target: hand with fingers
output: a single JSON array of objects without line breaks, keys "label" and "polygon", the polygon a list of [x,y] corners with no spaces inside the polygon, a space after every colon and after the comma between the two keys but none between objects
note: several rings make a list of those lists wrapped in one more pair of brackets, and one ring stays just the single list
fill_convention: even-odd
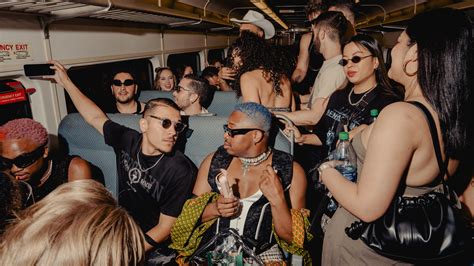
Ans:
[{"label": "hand with fingers", "polygon": [[65,85],[67,82],[71,82],[69,77],[67,73],[67,69],[60,63],[57,61],[53,60],[48,63],[54,64],[53,65],[51,68],[55,70],[54,81],[63,87],[65,87]]},{"label": "hand with fingers", "polygon": [[236,73],[232,68],[226,67],[222,67],[219,71],[218,76],[220,79],[231,80],[235,80],[235,77]]},{"label": "hand with fingers", "polygon": [[238,215],[240,211],[240,207],[241,205],[239,199],[236,197],[226,198],[222,195],[219,195],[219,196],[216,202],[215,201],[216,205],[217,212],[220,217],[233,217]]},{"label": "hand with fingers", "polygon": [[293,132],[293,135],[295,143],[302,145],[303,145],[303,136],[299,130],[295,125],[291,123],[291,124],[284,120],[281,120],[281,121],[285,126],[283,132],[288,138]]},{"label": "hand with fingers", "polygon": [[276,205],[280,204],[285,203],[285,199],[284,192],[280,179],[276,172],[271,165],[267,165],[260,178],[259,187],[262,192],[272,205]]}]

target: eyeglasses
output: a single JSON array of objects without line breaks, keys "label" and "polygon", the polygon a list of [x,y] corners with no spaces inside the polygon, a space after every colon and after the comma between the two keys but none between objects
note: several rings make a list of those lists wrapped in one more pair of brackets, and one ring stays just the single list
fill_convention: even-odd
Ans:
[{"label": "eyeglasses", "polygon": [[339,63],[341,66],[345,66],[350,62],[348,61],[352,61],[355,64],[359,63],[361,61],[366,58],[373,56],[374,55],[369,55],[361,57],[359,56],[353,56],[352,58],[348,59],[341,59],[339,62]]},{"label": "eyeglasses", "polygon": [[175,130],[178,134],[184,131],[184,130],[187,126],[187,125],[181,122],[174,122],[167,118],[162,118],[152,115],[148,115],[151,117],[160,121],[163,128],[166,129],[170,128],[171,125],[174,124],[174,128]]},{"label": "eyeglasses", "polygon": [[258,131],[265,132],[261,129],[255,128],[250,128],[236,129],[232,129],[228,127],[228,124],[224,124],[226,125],[223,125],[224,132],[228,134],[232,138],[237,135],[242,135],[246,134],[251,131],[256,130],[260,130]]},{"label": "eyeglasses", "polygon": [[39,159],[44,153],[45,146],[41,146],[31,152],[22,154],[17,157],[13,159],[8,159],[1,156],[0,157],[0,170],[6,170],[10,169],[14,165],[13,164],[19,168],[25,168],[31,165]]},{"label": "eyeglasses", "polygon": [[183,87],[179,85],[177,85],[175,89],[175,90],[178,94],[181,90],[187,91],[191,91],[192,90]]},{"label": "eyeglasses", "polygon": [[126,86],[130,86],[135,84],[135,81],[131,79],[127,79],[122,82],[121,80],[114,79],[112,82],[113,85],[116,86],[120,86],[124,85]]}]

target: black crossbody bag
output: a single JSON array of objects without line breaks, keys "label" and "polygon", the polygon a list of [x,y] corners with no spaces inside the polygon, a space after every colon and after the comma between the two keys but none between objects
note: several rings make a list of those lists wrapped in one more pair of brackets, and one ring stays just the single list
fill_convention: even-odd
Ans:
[{"label": "black crossbody bag", "polygon": [[417,102],[410,102],[423,111],[428,122],[440,172],[436,179],[443,187],[443,192],[432,191],[416,197],[405,197],[399,194],[395,196],[389,208],[384,215],[374,222],[366,223],[359,221],[354,223],[345,229],[346,234],[354,240],[359,238],[368,246],[381,255],[394,259],[409,262],[437,261],[451,259],[469,249],[470,241],[469,225],[467,217],[462,214],[456,194],[448,188],[444,180],[444,176],[447,172],[448,157],[443,163],[436,127],[433,118],[425,106]]}]

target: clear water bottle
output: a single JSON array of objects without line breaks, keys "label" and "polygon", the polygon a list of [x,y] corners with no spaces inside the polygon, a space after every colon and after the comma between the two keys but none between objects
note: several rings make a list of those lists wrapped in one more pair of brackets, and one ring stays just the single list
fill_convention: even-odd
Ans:
[{"label": "clear water bottle", "polygon": [[339,142],[333,154],[335,160],[343,162],[335,167],[339,172],[349,180],[353,182],[357,181],[357,159],[356,154],[349,140],[349,136],[348,132],[339,132]]},{"label": "clear water bottle", "polygon": [[372,109],[370,110],[371,122],[375,122],[379,114],[379,113],[378,109]]}]

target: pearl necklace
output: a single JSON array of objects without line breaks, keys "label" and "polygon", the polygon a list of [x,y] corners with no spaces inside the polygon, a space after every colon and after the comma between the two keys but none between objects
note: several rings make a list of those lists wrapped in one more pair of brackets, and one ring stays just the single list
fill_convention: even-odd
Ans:
[{"label": "pearl necklace", "polygon": [[250,158],[239,157],[240,162],[241,161],[243,172],[243,176],[245,176],[250,166],[255,166],[260,164],[266,160],[268,159],[272,152],[272,150],[269,146],[268,149],[264,152],[256,157]]},{"label": "pearl necklace", "polygon": [[351,95],[353,94],[354,88],[353,86],[349,94],[348,95],[348,100],[349,104],[353,106],[357,106],[363,99],[364,101],[364,99],[368,93],[369,93],[377,87],[377,84],[374,84],[376,85],[364,93],[360,99],[355,103],[353,103],[351,99]]}]

